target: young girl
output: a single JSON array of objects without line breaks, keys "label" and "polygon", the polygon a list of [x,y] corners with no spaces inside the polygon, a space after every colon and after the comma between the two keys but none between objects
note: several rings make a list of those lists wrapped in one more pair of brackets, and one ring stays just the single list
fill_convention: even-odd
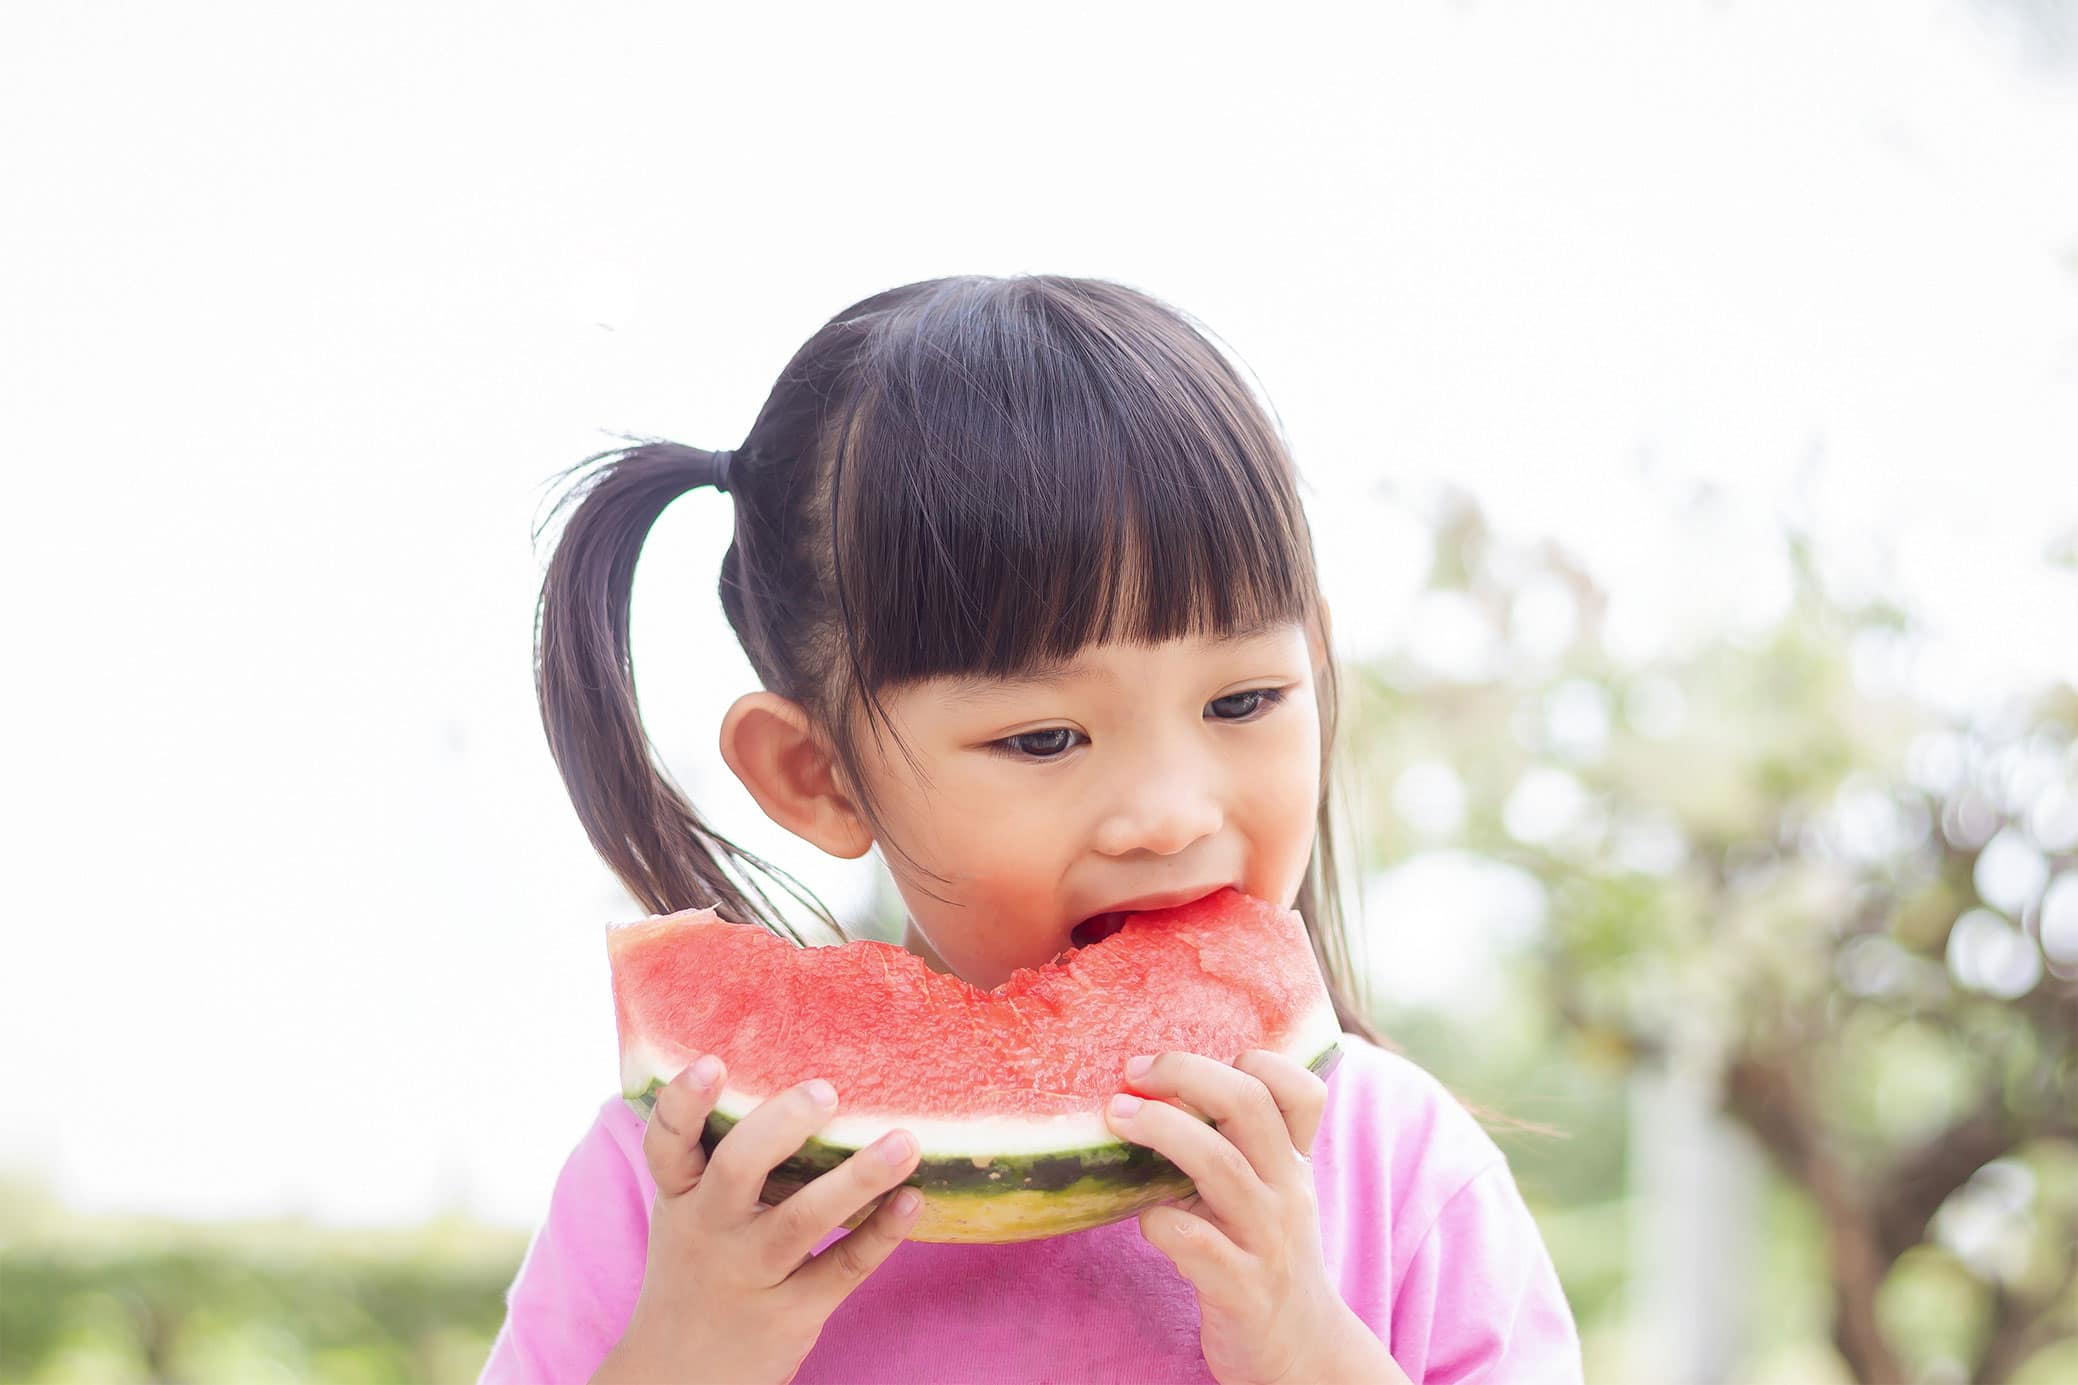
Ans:
[{"label": "young girl", "polygon": [[723,758],[771,818],[826,851],[853,859],[878,846],[907,906],[904,943],[934,967],[988,988],[1104,931],[1104,914],[1187,901],[1229,884],[1303,915],[1345,1029],[1345,1056],[1326,1081],[1273,1053],[1140,1055],[1133,1086],[1205,1110],[1210,1127],[1159,1101],[1114,1100],[1110,1124],[1193,1174],[1197,1197],[1092,1231],[1000,1247],[904,1242],[915,1195],[889,1194],[916,1166],[915,1140],[899,1129],[772,1210],[756,1202],[764,1177],[844,1104],[821,1080],[764,1102],[704,1157],[696,1135],[726,1074],[710,1054],[665,1087],[647,1124],[611,1095],[567,1162],[514,1284],[484,1382],[709,1381],[1555,1382],[1581,1379],[1577,1333],[1548,1255],[1499,1149],[1431,1075],[1379,1045],[1354,1007],[1327,814],[1336,673],[1292,465],[1263,408],[1225,358],[1176,310],[1113,282],[1055,276],[959,277],[912,284],[870,297],[835,316],[789,361],[742,446],[719,454],[659,442],[621,450],[590,478],[553,554],[542,597],[537,689],[552,750],[591,840],[635,897],[657,914],[702,906],[792,934],[753,872],[812,899],[706,823],[658,769],[639,719],[627,641],[632,578],[645,536],[666,505],[704,483],[733,501],[735,538],[720,562],[720,600],[763,688],[736,701],[719,728]]}]

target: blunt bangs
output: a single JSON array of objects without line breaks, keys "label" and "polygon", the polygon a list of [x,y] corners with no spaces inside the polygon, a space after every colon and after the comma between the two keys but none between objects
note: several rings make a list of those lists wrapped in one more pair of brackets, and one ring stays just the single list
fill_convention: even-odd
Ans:
[{"label": "blunt bangs", "polygon": [[1184,636],[1226,637],[1311,617],[1317,603],[1311,546],[1287,454],[1237,373],[1207,341],[1167,309],[1118,286],[1032,275],[1011,282],[958,280],[891,319],[865,354],[850,414],[835,421],[831,516],[836,583],[853,673],[868,692],[941,675],[1022,676],[1100,642],[1153,643]]}]

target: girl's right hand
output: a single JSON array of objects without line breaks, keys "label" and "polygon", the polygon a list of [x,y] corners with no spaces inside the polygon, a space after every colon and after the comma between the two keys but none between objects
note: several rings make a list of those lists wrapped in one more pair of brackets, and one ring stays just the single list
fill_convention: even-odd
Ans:
[{"label": "girl's right hand", "polygon": [[812,1259],[814,1246],[871,1201],[898,1185],[918,1163],[917,1142],[905,1131],[893,1131],[772,1207],[758,1198],[769,1172],[793,1153],[834,1114],[837,1094],[819,1078],[761,1102],[719,1141],[710,1162],[698,1140],[725,1074],[711,1055],[689,1066],[659,1092],[643,1145],[657,1193],[652,1209],[645,1275],[628,1328],[592,1378],[594,1383],[697,1379],[781,1384],[791,1380],[832,1312],[901,1242],[920,1203],[913,1189],[886,1199],[862,1224]]}]

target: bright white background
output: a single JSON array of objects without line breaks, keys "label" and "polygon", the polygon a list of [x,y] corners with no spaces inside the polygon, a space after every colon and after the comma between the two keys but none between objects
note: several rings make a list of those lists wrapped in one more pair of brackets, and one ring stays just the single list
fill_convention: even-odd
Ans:
[{"label": "bright white background", "polygon": [[[1481,657],[1442,611],[1409,602],[1429,557],[1418,514],[1440,484],[1469,488],[1509,533],[1555,535],[1615,591],[1614,639],[1640,657],[1709,624],[1764,622],[1787,593],[1775,518],[1815,523],[1848,582],[1897,587],[1943,634],[1913,678],[1959,705],[2078,668],[2078,604],[2040,560],[2078,516],[2078,23],[2023,0],[1288,7],[1215,4],[785,8],[621,5],[118,6],[42,0],[0,14],[0,442],[6,446],[7,766],[0,1161],[40,1169],[75,1206],[402,1222],[447,1206],[525,1225],[616,1075],[601,925],[635,915],[578,829],[541,737],[528,666],[548,476],[627,433],[733,447],[787,356],[831,312],[891,284],[952,272],[1103,274],[1149,289],[1206,321],[1262,379],[1315,489],[1311,507],[1346,655],[1404,648],[1447,668]],[[851,908],[869,881],[764,831],[712,748],[721,709],[753,683],[712,597],[730,502],[699,492],[658,524],[637,584],[637,674],[652,737],[696,803]],[[1384,919],[1371,949],[1406,979],[1453,965]],[[1667,516],[1698,481],[1724,495],[1716,529],[1679,533]]]}]

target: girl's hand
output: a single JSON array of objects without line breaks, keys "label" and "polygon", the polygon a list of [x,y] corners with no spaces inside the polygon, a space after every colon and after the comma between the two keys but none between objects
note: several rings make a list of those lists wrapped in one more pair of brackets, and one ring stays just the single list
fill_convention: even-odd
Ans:
[{"label": "girl's hand", "polygon": [[1301,1382],[1407,1381],[1376,1337],[1343,1301],[1326,1276],[1309,1154],[1324,1108],[1327,1085],[1303,1065],[1268,1051],[1252,1050],[1228,1065],[1180,1051],[1128,1063],[1127,1082],[1145,1097],[1176,1097],[1215,1120],[1216,1129],[1174,1106],[1121,1093],[1108,1108],[1108,1122],[1120,1136],[1163,1153],[1196,1182],[1195,1196],[1140,1212],[1141,1232],[1195,1287],[1200,1308],[1202,1345],[1207,1364],[1222,1385],[1296,1385]]},{"label": "girl's hand", "polygon": [[908,1176],[918,1162],[917,1142],[905,1132],[895,1130],[772,1207],[758,1198],[769,1172],[797,1150],[835,1111],[837,1096],[824,1081],[809,1082],[762,1102],[719,1141],[710,1162],[698,1140],[724,1079],[720,1061],[709,1056],[689,1066],[659,1093],[645,1133],[644,1150],[657,1193],[652,1210],[644,1279],[628,1327],[593,1382],[692,1379],[777,1384],[791,1380],[832,1312],[901,1242],[919,1204],[912,1189],[885,1199],[864,1222],[819,1255],[809,1256],[817,1242]]}]

